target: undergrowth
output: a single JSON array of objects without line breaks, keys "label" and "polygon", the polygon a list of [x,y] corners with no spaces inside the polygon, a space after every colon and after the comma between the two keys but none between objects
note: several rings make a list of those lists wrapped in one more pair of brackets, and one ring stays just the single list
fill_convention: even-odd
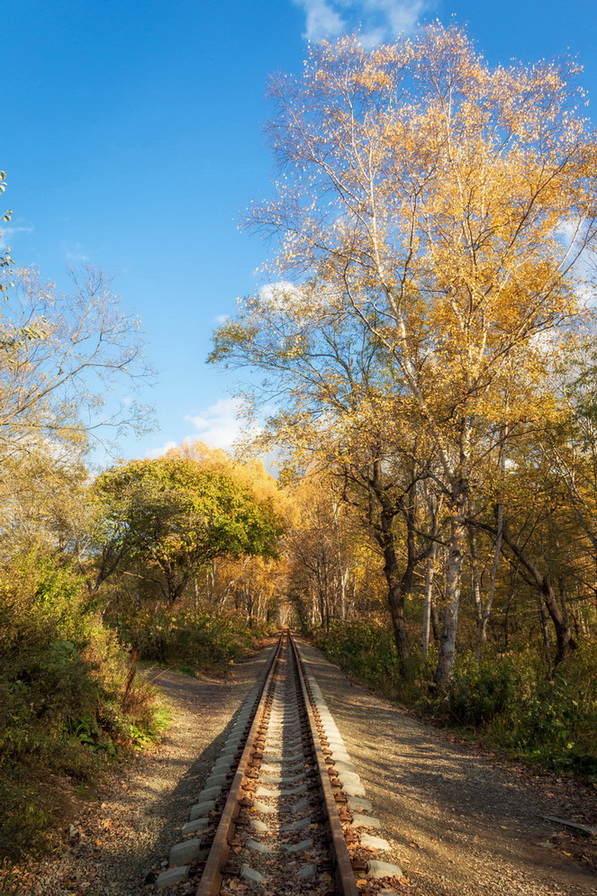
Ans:
[{"label": "undergrowth", "polygon": [[81,784],[92,782],[106,762],[142,746],[157,736],[164,724],[164,716],[149,685],[137,676],[126,693],[127,655],[119,645],[115,634],[104,626],[87,597],[82,578],[69,567],[48,556],[30,555],[13,562],[0,579],[0,732],[0,857],[13,858],[49,844],[56,831],[61,832],[68,811],[69,795]]},{"label": "undergrowth", "polygon": [[359,621],[332,625],[328,632],[317,632],[314,643],[348,674],[385,696],[415,708],[454,728],[473,733],[488,745],[554,770],[573,773],[597,784],[597,645],[589,645],[573,654],[549,677],[543,662],[529,650],[490,655],[480,660],[469,654],[459,655],[452,682],[442,696],[437,695],[432,685],[436,657],[415,656],[403,668],[398,661],[391,632],[381,624]]},{"label": "undergrowth", "polygon": [[247,620],[233,614],[215,614],[186,607],[166,607],[158,605],[132,611],[115,621],[122,640],[138,650],[144,661],[155,662],[180,670],[185,674],[192,674],[197,671],[222,672],[232,663],[247,655],[253,647],[257,638],[265,633],[265,629],[250,627]]}]

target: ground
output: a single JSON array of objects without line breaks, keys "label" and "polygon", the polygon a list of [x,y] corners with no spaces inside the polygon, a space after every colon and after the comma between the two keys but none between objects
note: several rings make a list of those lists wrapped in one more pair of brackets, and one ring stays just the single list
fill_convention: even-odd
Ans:
[{"label": "ground", "polygon": [[402,867],[415,896],[488,896],[498,894],[533,896],[586,896],[597,893],[595,838],[579,838],[544,820],[543,815],[562,817],[597,827],[597,792],[556,776],[532,774],[526,766],[506,763],[457,741],[445,732],[424,724],[402,709],[351,682],[315,649],[307,648],[317,678],[393,850],[392,859]]},{"label": "ground", "polygon": [[[486,896],[500,894],[531,896],[586,896],[597,893],[594,838],[579,838],[542,817],[552,815],[597,826],[597,793],[563,778],[531,773],[526,767],[504,762],[415,719],[410,713],[351,682],[314,648],[306,647],[323,692],[392,847],[389,859],[402,866],[407,880],[403,887],[406,896]],[[263,650],[247,662],[236,665],[226,679],[192,678],[154,669],[147,673],[164,690],[172,712],[172,725],[161,745],[112,773],[89,799],[81,801],[64,845],[58,854],[18,866],[0,885],[1,896],[146,896],[153,891],[152,874],[165,860],[218,753],[231,718],[251,686],[267,653]]]}]

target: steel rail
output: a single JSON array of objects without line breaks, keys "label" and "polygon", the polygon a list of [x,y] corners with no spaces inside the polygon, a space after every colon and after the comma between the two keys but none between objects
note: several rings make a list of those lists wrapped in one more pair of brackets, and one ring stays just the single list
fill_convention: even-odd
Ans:
[{"label": "steel rail", "polygon": [[303,663],[293,638],[289,632],[289,640],[295,660],[300,684],[309,724],[309,732],[321,787],[331,842],[332,862],[334,869],[334,877],[340,896],[358,896],[359,892],[357,887],[349,853],[340,820],[328,769],[317,729],[317,724],[304,670]]},{"label": "steel rail", "polygon": [[258,701],[257,709],[253,717],[241,756],[221,815],[203,872],[195,896],[217,896],[220,890],[223,877],[223,870],[227,860],[243,795],[242,791],[246,782],[246,773],[254,747],[254,742],[267,706],[267,697],[272,685],[286,635],[282,633],[277,646],[272,653],[272,657]]}]

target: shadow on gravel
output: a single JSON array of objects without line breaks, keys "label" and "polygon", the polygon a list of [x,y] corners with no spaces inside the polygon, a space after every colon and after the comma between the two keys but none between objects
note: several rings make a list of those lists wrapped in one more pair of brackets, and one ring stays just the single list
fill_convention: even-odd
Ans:
[{"label": "shadow on gravel", "polygon": [[[140,845],[138,849],[127,846],[118,853],[113,852],[117,865],[127,866],[130,870],[125,886],[113,891],[131,896],[147,896],[155,890],[146,885],[151,882],[151,872],[160,872],[167,861],[171,848],[182,839],[181,828],[189,819],[189,808],[195,803],[228,736],[246,700],[246,693],[233,715],[229,717],[225,728],[206,745],[190,766],[187,760],[165,759],[170,769],[180,766],[181,776],[174,788],[166,793],[160,788],[140,781],[134,786],[134,792],[121,794],[120,801],[124,807],[130,807],[132,816],[135,809],[139,811],[139,796],[147,806],[146,815],[163,819],[151,852]],[[164,672],[156,683],[165,691],[166,695],[189,707],[189,681]],[[264,666],[263,653],[238,664],[249,681],[247,693]],[[205,700],[205,682],[201,682],[206,721],[210,718],[211,705],[209,699]],[[159,754],[154,761],[160,762]]]},{"label": "shadow on gravel", "polygon": [[514,771],[500,767],[471,747],[449,741],[441,731],[422,724],[393,704],[348,681],[339,668],[329,663],[311,648],[309,659],[369,796],[382,818],[382,825],[398,845],[398,859],[404,859],[407,870],[425,858],[443,880],[475,874],[480,885],[488,871],[498,877],[507,866],[515,870],[515,878],[547,882],[554,879],[572,888],[570,892],[592,893],[597,879],[573,861],[551,838],[559,831],[541,817],[560,814],[557,804],[529,783],[528,774],[518,776]]}]

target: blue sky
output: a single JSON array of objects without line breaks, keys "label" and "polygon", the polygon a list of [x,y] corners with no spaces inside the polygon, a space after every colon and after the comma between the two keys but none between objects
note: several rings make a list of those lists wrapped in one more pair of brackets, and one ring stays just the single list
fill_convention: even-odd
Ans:
[{"label": "blue sky", "polygon": [[120,455],[126,458],[158,453],[164,446],[197,436],[216,446],[228,445],[238,429],[229,392],[236,378],[205,364],[212,332],[221,316],[234,314],[236,296],[250,293],[261,280],[257,271],[269,251],[257,238],[237,229],[249,202],[271,194],[272,162],[263,129],[270,112],[265,95],[268,76],[278,71],[300,72],[308,42],[335,37],[359,27],[372,44],[434,19],[466,25],[478,48],[493,65],[514,58],[529,62],[573,52],[585,69],[580,81],[593,98],[588,113],[597,121],[597,13],[593,0],[553,3],[537,0],[505,0],[501,2],[430,0],[221,0],[169,0],[2,0],[2,88],[3,122],[0,163],[9,178],[3,206],[15,212],[5,238],[18,265],[38,265],[45,276],[66,287],[66,266],[90,262],[109,274],[128,311],[142,316],[150,361],[161,372],[142,398],[155,405],[159,429],[141,439],[123,440]]}]

